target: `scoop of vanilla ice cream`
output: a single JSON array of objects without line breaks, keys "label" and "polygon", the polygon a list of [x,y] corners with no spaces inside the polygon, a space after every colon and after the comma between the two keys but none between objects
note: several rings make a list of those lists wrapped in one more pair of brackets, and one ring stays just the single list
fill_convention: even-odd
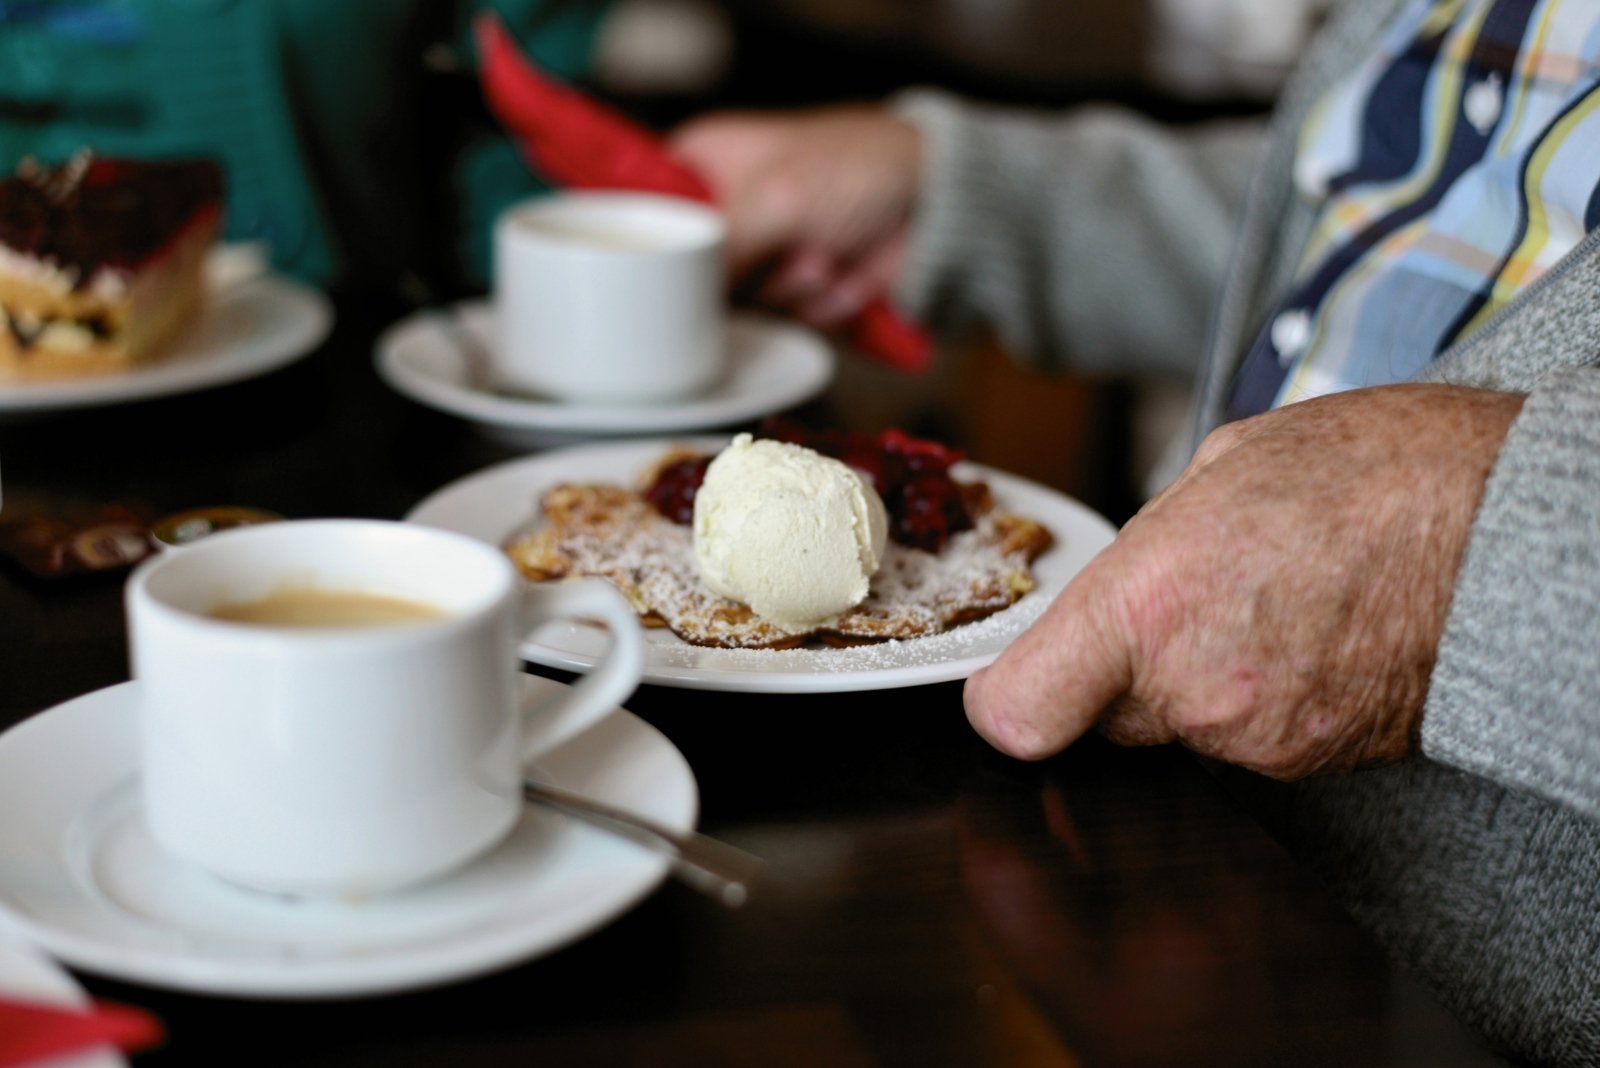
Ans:
[{"label": "scoop of vanilla ice cream", "polygon": [[864,599],[885,551],[888,521],[882,501],[869,483],[850,466],[798,445],[739,434],[709,465],[694,502],[693,544],[702,578],[715,593],[744,603],[764,619],[789,632],[801,632],[831,621]]}]

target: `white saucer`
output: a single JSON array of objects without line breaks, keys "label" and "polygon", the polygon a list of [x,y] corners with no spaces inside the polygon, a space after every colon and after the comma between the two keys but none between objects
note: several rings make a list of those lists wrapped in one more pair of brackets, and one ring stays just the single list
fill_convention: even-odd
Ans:
[{"label": "white saucer", "polygon": [[[722,380],[697,397],[664,404],[572,403],[495,392],[473,385],[457,345],[436,314],[421,313],[397,322],[378,339],[375,364],[381,377],[395,390],[422,404],[500,430],[564,434],[613,435],[675,432],[732,425],[783,410],[813,397],[830,382],[835,370],[835,354],[823,337],[798,324],[754,314],[734,314],[728,321],[729,370]],[[480,301],[458,304],[450,314],[489,351],[494,343],[493,311],[490,303]]]},{"label": "white saucer", "polygon": [[321,292],[285,277],[268,274],[230,287],[213,297],[201,319],[186,333],[172,353],[158,361],[117,374],[55,381],[26,382],[0,381],[0,413],[38,413],[129,402],[199,390],[258,376],[296,361],[314,350],[328,334],[332,321],[332,306]]},{"label": "white saucer", "polygon": [[[137,683],[125,683],[66,702],[0,735],[0,916],[45,951],[85,971],[161,987],[216,994],[301,998],[376,994],[439,984],[522,962],[576,940],[625,911],[658,885],[667,872],[666,859],[561,817],[532,808],[498,849],[451,876],[410,890],[362,901],[312,901],[278,898],[232,887],[164,856],[143,828],[137,784]],[[699,791],[683,755],[654,728],[620,708],[598,726],[539,761],[538,774],[555,785],[635,810],[679,831],[693,828]],[[562,684],[526,675],[529,699]]]}]

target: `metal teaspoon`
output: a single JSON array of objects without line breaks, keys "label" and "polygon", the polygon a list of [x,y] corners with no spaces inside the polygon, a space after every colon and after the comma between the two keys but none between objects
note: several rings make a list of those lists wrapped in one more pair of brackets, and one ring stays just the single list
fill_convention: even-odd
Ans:
[{"label": "metal teaspoon", "polygon": [[522,786],[525,800],[559,811],[669,857],[672,862],[675,875],[687,884],[729,907],[739,907],[748,899],[751,886],[765,867],[759,858],[698,832],[677,833],[641,816],[526,778]]}]

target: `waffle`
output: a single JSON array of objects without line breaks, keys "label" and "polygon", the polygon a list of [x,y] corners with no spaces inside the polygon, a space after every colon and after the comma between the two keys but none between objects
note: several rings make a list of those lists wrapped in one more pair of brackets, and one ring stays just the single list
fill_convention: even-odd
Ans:
[{"label": "waffle", "polygon": [[763,620],[743,604],[714,595],[700,579],[689,528],[661,516],[640,491],[616,484],[568,483],[551,488],[541,497],[539,521],[528,531],[513,537],[505,548],[526,577],[539,582],[599,575],[619,587],[646,626],[665,627],[688,643],[707,647],[784,649],[810,644],[851,646],[934,635],[1005,609],[1034,588],[1030,563],[1052,545],[1052,534],[1038,522],[997,509],[984,483],[960,483],[963,497],[975,526],[952,537],[939,553],[933,553],[890,542],[866,600],[830,625],[807,633],[789,633]]}]

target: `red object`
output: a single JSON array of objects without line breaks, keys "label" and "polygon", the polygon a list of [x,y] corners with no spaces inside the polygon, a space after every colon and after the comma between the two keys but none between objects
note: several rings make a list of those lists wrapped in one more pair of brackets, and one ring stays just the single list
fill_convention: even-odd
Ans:
[{"label": "red object", "polygon": [[[519,47],[493,11],[479,14],[475,27],[480,56],[482,88],[490,110],[513,135],[524,154],[546,177],[575,188],[629,189],[674,195],[706,202],[715,200],[710,188],[698,175],[671,155],[652,132],[630,118],[541,71]],[[848,329],[849,340],[857,347],[901,370],[919,372],[928,369],[934,352],[930,337],[881,299],[868,306]]]},{"label": "red object", "polygon": [[95,1002],[88,1008],[78,1009],[0,999],[0,1066],[20,1065],[96,1046],[111,1046],[129,1052],[150,1048],[163,1040],[165,1033],[160,1021],[143,1010],[105,1002]]}]

